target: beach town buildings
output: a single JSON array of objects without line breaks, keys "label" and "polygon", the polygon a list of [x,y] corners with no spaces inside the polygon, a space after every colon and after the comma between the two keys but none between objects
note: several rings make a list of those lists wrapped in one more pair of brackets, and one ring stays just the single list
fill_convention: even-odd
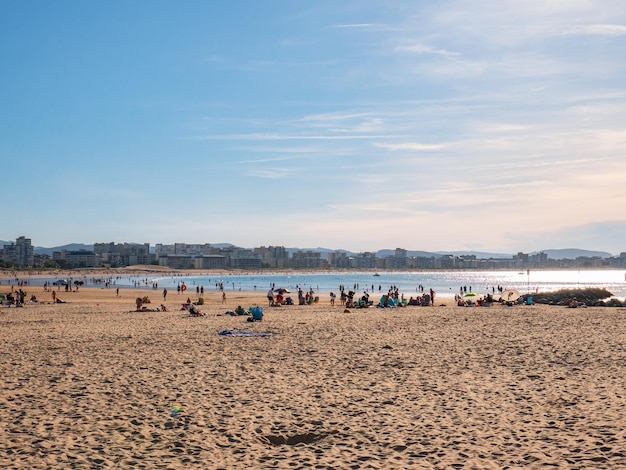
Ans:
[{"label": "beach town buildings", "polygon": [[309,250],[305,251],[297,251],[292,254],[291,264],[294,269],[318,269],[326,267],[326,261],[321,258],[321,253]]},{"label": "beach town buildings", "polygon": [[215,246],[208,244],[193,244],[178,243],[170,245],[157,244],[155,250],[155,257],[157,265],[177,269],[231,269],[254,270],[261,269],[263,265],[261,257],[252,250],[231,245]]},{"label": "beach town buildings", "polygon": [[152,257],[150,253],[150,247],[148,243],[140,244],[124,243],[120,244],[112,243],[95,243],[92,250],[85,249],[53,251],[51,259],[61,266],[67,268],[85,268],[105,266],[114,267],[121,267],[135,265],[144,265],[152,263]]},{"label": "beach town buildings", "polygon": [[261,259],[264,266],[270,268],[289,268],[290,259],[287,249],[283,246],[263,246],[252,249]]},{"label": "beach town buildings", "polygon": [[219,253],[217,248],[208,243],[202,244],[189,244],[185,243],[163,244],[155,244],[155,253],[157,261],[161,258],[171,255],[188,255],[193,257],[211,255]]},{"label": "beach town buildings", "polygon": [[226,267],[225,261],[226,259],[224,256],[215,254],[216,255],[205,255],[197,257],[193,259],[194,264],[194,268],[200,270],[206,270],[225,269]]},{"label": "beach town buildings", "polygon": [[265,268],[290,269],[320,269],[328,267],[328,262],[322,258],[321,253],[310,250],[301,250],[291,253],[283,246],[263,246],[252,249],[242,248],[227,244],[222,246],[200,245],[190,245],[178,243],[173,245],[156,245],[156,261],[158,265],[179,269],[226,269],[259,270]]},{"label": "beach town buildings", "polygon": [[253,270],[257,270],[262,268],[262,259],[251,249],[242,248],[233,246],[227,246],[222,248],[221,247],[219,253],[225,257],[225,263],[227,267],[232,269]]},{"label": "beach town buildings", "polygon": [[408,263],[407,250],[400,248],[396,248],[394,255],[386,258],[387,262],[387,266],[391,269],[395,269],[402,270],[408,268]]},{"label": "beach town buildings", "polygon": [[376,257],[376,253],[372,252],[361,252],[354,256],[349,258],[350,261],[347,267],[351,269],[370,269],[374,270],[384,268],[386,267],[386,259],[380,259]]},{"label": "beach town buildings", "polygon": [[52,259],[61,265],[66,268],[82,268],[97,267],[103,265],[100,259],[93,250],[79,249],[81,250],[65,250],[53,252]]},{"label": "beach town buildings", "polygon": [[412,252],[402,248],[372,252],[351,253],[345,250],[310,249],[306,250],[289,249],[283,246],[264,246],[247,249],[228,244],[156,244],[153,253],[149,243],[97,243],[88,248],[56,250],[41,248],[36,254],[30,238],[22,236],[11,242],[3,242],[4,246],[0,251],[0,266],[8,264],[20,267],[45,266],[49,263],[68,268],[117,267],[154,264],[175,269],[191,269],[206,270],[235,269],[251,271],[270,269],[318,270],[322,269],[355,270],[459,270],[526,269],[626,268],[626,251],[612,257],[592,256],[580,256],[573,259],[551,259],[545,252],[531,253],[519,252],[511,257],[495,258],[480,258],[473,254],[464,255]]},{"label": "beach town buildings", "polygon": [[155,244],[155,260],[158,265],[175,269],[226,269],[226,257],[220,253],[220,249],[207,243],[201,244],[173,243],[175,244]]},{"label": "beach town buildings", "polygon": [[93,250],[100,260],[100,264],[115,267],[137,265],[145,265],[152,264],[153,258],[150,252],[150,243],[139,244],[129,243],[111,243],[95,243]]},{"label": "beach town buildings", "polygon": [[34,266],[34,249],[30,240],[32,239],[21,236],[16,239],[15,243],[5,244],[1,251],[0,256],[5,262],[9,262],[21,267],[30,266]]},{"label": "beach town buildings", "polygon": [[171,254],[167,255],[163,255],[157,259],[158,266],[166,267],[174,269],[191,269],[193,266],[193,259],[191,255],[183,254]]}]

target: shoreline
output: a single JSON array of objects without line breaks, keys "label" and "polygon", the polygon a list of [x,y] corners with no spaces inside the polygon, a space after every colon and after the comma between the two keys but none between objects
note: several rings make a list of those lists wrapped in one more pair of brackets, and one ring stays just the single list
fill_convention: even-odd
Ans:
[{"label": "shoreline", "polygon": [[332,292],[338,294],[340,285],[345,286],[346,292],[353,289],[359,298],[366,291],[375,302],[389,289],[397,287],[407,301],[433,288],[436,294],[436,302],[450,303],[464,286],[480,296],[489,294],[498,299],[498,289],[516,289],[522,294],[548,293],[560,290],[574,290],[583,288],[604,288],[613,294],[606,299],[615,298],[623,302],[626,297],[626,281],[622,281],[624,270],[609,270],[593,271],[585,278],[579,270],[545,271],[546,276],[536,273],[532,283],[526,283],[526,277],[515,271],[437,271],[381,271],[378,278],[370,271],[317,272],[313,271],[237,272],[217,270],[139,271],[132,269],[94,271],[90,270],[42,272],[31,273],[27,276],[15,278],[12,274],[0,275],[0,292],[23,285],[31,289],[43,289],[46,282],[52,283],[61,280],[84,281],[83,287],[127,290],[137,288],[147,293],[166,288],[170,291],[176,291],[181,282],[186,284],[188,294],[201,288],[208,293],[226,292],[231,294],[236,292],[256,294],[265,292],[273,285],[289,288],[293,298],[299,286],[304,290],[313,289],[318,296],[324,298]]},{"label": "shoreline", "polygon": [[626,273],[626,267],[584,267],[566,268],[552,267],[548,268],[490,269],[471,268],[453,269],[414,269],[400,270],[378,269],[348,269],[338,268],[314,270],[271,268],[260,270],[228,270],[224,269],[214,270],[177,269],[158,266],[141,265],[118,268],[87,268],[48,270],[38,269],[22,270],[0,269],[0,279],[20,277],[39,277],[76,276],[80,277],[91,276],[139,276],[152,273],[153,274],[171,275],[175,277],[186,276],[206,276],[221,275],[228,276],[259,275],[288,275],[309,274],[313,275],[334,274],[356,275],[371,274],[410,274],[450,272],[455,273],[490,272],[517,272],[526,275],[526,271],[535,272],[566,272],[579,271],[583,272],[604,271],[620,271]]}]

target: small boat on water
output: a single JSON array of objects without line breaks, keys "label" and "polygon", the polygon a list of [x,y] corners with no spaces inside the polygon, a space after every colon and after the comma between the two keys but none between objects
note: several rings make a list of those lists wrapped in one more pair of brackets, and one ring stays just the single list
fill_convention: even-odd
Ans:
[{"label": "small boat on water", "polygon": [[372,276],[377,277],[381,276],[379,275],[381,274],[376,273]]}]

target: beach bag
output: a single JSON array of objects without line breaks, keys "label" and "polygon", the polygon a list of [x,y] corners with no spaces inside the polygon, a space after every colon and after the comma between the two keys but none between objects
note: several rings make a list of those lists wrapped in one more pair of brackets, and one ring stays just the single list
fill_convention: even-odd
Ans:
[{"label": "beach bag", "polygon": [[263,317],[263,313],[262,308],[258,307],[257,307],[250,309],[251,311],[253,320],[257,321],[261,321]]}]

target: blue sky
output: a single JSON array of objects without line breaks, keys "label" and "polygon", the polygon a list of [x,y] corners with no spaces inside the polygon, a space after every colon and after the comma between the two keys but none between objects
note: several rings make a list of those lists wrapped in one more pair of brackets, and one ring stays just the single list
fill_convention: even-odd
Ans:
[{"label": "blue sky", "polygon": [[5,211],[0,238],[9,241],[23,234],[42,247],[74,242],[231,243],[241,246],[281,245],[370,251],[399,247],[415,250],[474,250],[511,252],[574,247],[619,253],[626,250],[626,11],[622,0],[432,1],[182,1],[4,1],[0,2],[0,150],[3,178],[0,188]]}]

